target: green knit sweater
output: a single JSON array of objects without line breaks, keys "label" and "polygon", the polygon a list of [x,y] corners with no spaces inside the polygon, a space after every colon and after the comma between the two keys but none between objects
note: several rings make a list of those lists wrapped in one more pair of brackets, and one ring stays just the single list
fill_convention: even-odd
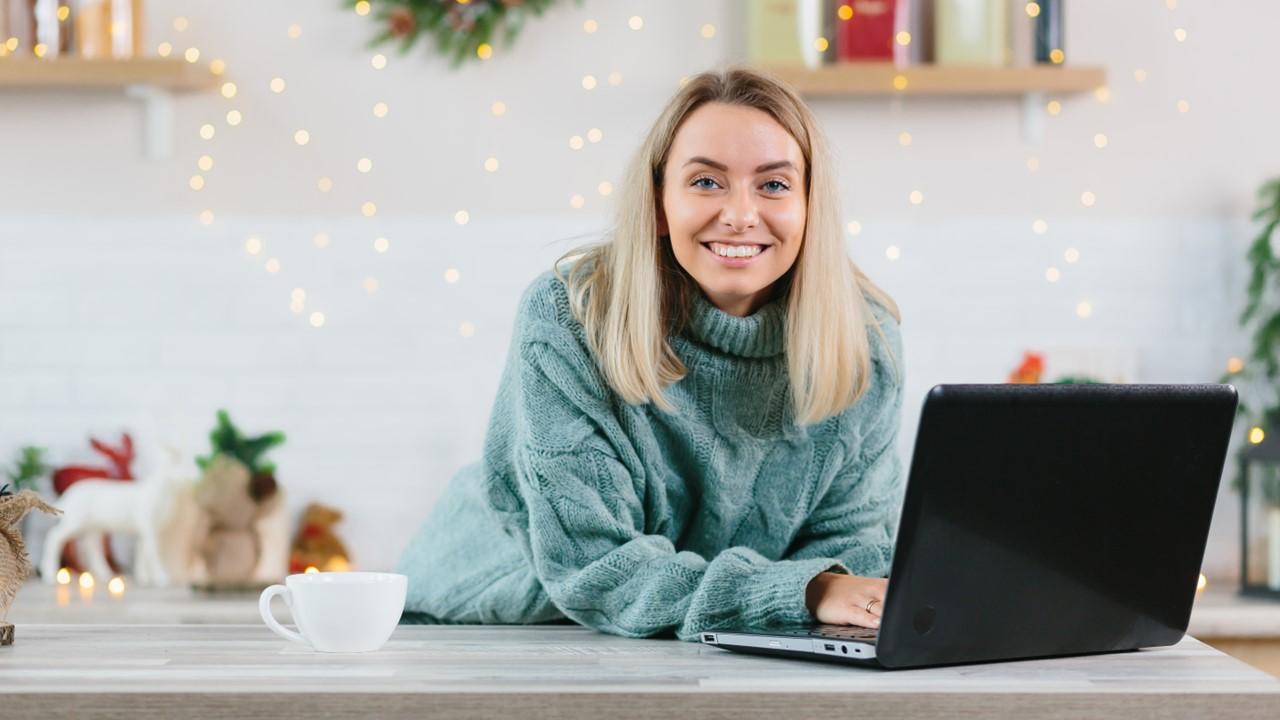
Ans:
[{"label": "green knit sweater", "polygon": [[674,634],[682,640],[695,640],[700,631],[735,626],[766,626],[813,622],[804,600],[807,583],[824,570],[878,578],[888,575],[904,485],[902,466],[895,447],[902,397],[900,336],[897,324],[880,305],[872,305],[898,364],[888,358],[881,336],[870,326],[874,373],[868,390],[852,408],[819,424],[794,425],[784,352],[785,300],[775,300],[748,317],[729,316],[698,295],[686,331],[670,341],[690,372],[666,391],[677,412],[624,403],[604,382],[560,280],[547,271],[524,292],[484,444],[483,459],[460,470],[400,560],[398,571],[409,577],[404,623],[532,623],[570,620],[605,632],[634,637]]}]

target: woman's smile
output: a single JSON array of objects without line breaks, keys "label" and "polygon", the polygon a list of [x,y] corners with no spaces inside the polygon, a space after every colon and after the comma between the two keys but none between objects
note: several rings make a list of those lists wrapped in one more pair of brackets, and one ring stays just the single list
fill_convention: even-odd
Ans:
[{"label": "woman's smile", "polygon": [[735,243],[725,243],[713,241],[700,243],[716,260],[728,267],[741,267],[751,264],[770,250],[771,245],[761,244]]}]

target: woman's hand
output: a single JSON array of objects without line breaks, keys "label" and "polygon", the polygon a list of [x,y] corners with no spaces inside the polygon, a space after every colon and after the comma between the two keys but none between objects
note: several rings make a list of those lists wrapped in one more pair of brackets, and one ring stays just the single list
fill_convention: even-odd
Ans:
[{"label": "woman's hand", "polygon": [[[806,605],[818,623],[827,624],[854,625],[874,628],[879,626],[888,582],[887,578],[870,578],[839,573],[823,572],[813,578],[806,588]],[[867,610],[868,603],[872,609]]]}]

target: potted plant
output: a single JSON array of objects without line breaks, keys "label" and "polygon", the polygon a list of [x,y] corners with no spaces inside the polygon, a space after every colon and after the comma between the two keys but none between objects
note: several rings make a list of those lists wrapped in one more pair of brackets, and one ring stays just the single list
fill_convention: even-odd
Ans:
[{"label": "potted plant", "polygon": [[[1280,441],[1280,246],[1280,176],[1265,182],[1259,190],[1259,207],[1252,218],[1261,224],[1257,235],[1251,243],[1246,256],[1250,270],[1246,305],[1239,319],[1240,327],[1250,333],[1252,346],[1247,357],[1232,357],[1220,382],[1233,384],[1239,393],[1238,418],[1243,419],[1247,440],[1244,451],[1265,443]],[[1280,468],[1276,464],[1260,464],[1260,497],[1263,502],[1267,532],[1267,587],[1280,592]],[[1242,476],[1236,475],[1233,488],[1242,491]]]}]

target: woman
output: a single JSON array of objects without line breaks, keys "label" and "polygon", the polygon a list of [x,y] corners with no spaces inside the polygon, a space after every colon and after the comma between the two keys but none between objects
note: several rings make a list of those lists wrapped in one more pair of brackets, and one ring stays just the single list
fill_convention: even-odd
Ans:
[{"label": "woman", "polygon": [[689,641],[707,629],[818,622],[878,626],[904,484],[895,445],[902,394],[897,306],[853,266],[845,252],[830,158],[813,116],[793,91],[755,70],[735,69],[692,78],[667,105],[629,167],[616,223],[607,240],[537,278],[524,294],[480,461],[460,471],[403,557],[398,570],[410,576],[405,622],[530,623],[569,619],[602,631],[635,637],[670,633]]}]

